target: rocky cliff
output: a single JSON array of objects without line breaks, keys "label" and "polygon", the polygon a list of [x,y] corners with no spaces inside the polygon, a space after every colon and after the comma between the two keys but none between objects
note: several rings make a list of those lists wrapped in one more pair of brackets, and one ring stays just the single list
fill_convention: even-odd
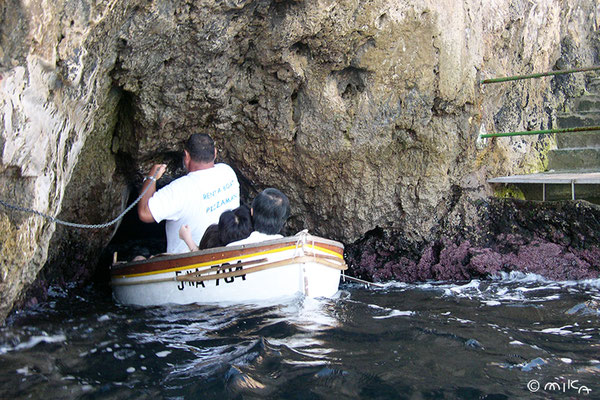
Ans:
[{"label": "rocky cliff", "polygon": [[[289,230],[304,229],[350,243],[377,228],[398,234],[408,243],[425,243],[439,239],[440,226],[456,226],[478,218],[474,201],[492,194],[485,178],[493,175],[532,170],[543,164],[545,151],[554,144],[550,138],[509,139],[478,143],[479,132],[553,128],[556,110],[585,87],[584,75],[481,87],[479,79],[586,65],[597,62],[598,5],[592,0],[493,1],[335,0],[289,0],[123,1],[57,0],[53,2],[7,0],[0,7],[0,122],[2,126],[0,175],[1,199],[77,222],[104,222],[120,212],[152,163],[167,162],[171,179],[181,173],[179,154],[183,140],[192,132],[210,132],[219,144],[220,159],[232,165],[239,174],[247,198],[266,186],[276,186],[288,194],[293,204]],[[113,234],[115,229],[73,232],[32,215],[0,209],[0,320],[7,314],[42,268],[61,265],[73,275],[84,275]]]}]

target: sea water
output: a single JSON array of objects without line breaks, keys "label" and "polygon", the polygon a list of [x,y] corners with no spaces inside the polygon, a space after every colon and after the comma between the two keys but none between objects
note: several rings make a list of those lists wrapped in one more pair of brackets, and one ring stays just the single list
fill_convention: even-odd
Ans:
[{"label": "sea water", "polygon": [[49,300],[12,316],[0,330],[0,399],[431,399],[600,398],[600,330],[599,326],[600,280],[573,282],[552,282],[535,275],[511,274],[488,280],[477,280],[461,283],[431,282],[419,284],[387,283],[383,289],[344,284],[335,299],[290,299],[278,303],[251,305],[189,305],[140,308],[116,304],[107,292],[93,287],[75,294],[54,289]]}]

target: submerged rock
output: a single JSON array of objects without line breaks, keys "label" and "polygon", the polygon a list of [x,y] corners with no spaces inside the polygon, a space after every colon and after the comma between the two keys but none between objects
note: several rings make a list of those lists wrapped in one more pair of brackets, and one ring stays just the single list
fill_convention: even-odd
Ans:
[{"label": "submerged rock", "polygon": [[596,300],[589,300],[585,302],[577,305],[566,311],[567,314],[596,315],[600,315],[600,302]]},{"label": "submerged rock", "polygon": [[466,347],[480,350],[484,350],[484,347],[480,342],[475,339],[471,339],[473,338],[466,340],[465,345]]}]

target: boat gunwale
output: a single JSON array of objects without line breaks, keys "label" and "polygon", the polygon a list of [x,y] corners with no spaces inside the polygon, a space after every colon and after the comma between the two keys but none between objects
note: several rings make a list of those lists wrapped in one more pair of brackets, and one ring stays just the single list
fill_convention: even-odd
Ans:
[{"label": "boat gunwale", "polygon": [[339,255],[343,259],[344,244],[336,241],[308,234],[304,237],[297,235],[256,243],[225,247],[220,247],[186,253],[161,255],[148,259],[144,260],[120,263],[116,263],[111,266],[110,273],[112,277],[124,277],[130,275],[159,273],[160,271],[180,268],[184,268],[198,264],[246,256],[256,253],[266,252],[282,248],[286,245],[295,245],[299,243],[312,245],[323,248]]}]

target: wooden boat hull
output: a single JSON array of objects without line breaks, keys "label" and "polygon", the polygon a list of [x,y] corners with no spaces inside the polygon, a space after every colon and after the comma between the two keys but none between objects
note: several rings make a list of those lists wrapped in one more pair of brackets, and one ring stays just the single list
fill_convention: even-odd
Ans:
[{"label": "wooden boat hull", "polygon": [[248,303],[301,295],[309,297],[331,297],[338,291],[341,271],[347,268],[343,259],[343,244],[304,233],[295,236],[254,244],[219,248],[176,255],[165,255],[138,262],[114,263],[111,269],[111,280],[114,296],[119,303],[145,306],[166,304],[215,303]]}]

